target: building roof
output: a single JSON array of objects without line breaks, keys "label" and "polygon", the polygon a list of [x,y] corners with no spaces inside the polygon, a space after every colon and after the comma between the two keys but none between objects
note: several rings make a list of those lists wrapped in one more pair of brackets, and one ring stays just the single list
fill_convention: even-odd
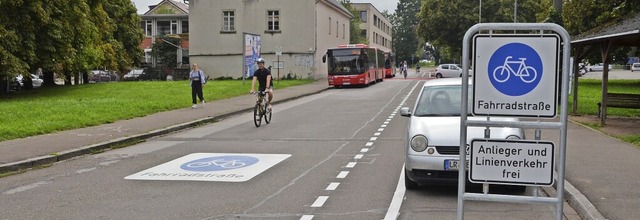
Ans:
[{"label": "building roof", "polygon": [[188,14],[189,12],[189,6],[183,3],[184,2],[179,2],[171,0],[162,0],[162,1],[155,5],[151,5],[150,4],[149,9],[144,15],[149,15],[154,14],[154,9],[158,8],[156,7],[163,4],[169,4],[180,11],[183,14]]},{"label": "building roof", "polygon": [[346,15],[350,18],[354,18],[355,16],[352,14],[351,14],[349,10],[344,7],[341,3],[336,0],[325,0],[321,1],[324,2],[336,8],[341,12]]},{"label": "building roof", "polygon": [[571,43],[574,44],[591,44],[608,40],[615,40],[617,45],[626,46],[640,46],[640,13],[636,13],[638,14],[632,15],[621,21],[615,21],[610,24],[603,25],[590,30],[574,37]]}]

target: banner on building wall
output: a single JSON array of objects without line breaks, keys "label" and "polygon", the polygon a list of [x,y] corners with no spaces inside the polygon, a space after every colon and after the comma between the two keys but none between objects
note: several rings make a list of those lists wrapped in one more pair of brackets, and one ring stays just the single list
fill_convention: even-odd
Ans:
[{"label": "banner on building wall", "polygon": [[243,43],[244,41],[243,47],[244,67],[245,77],[252,77],[253,73],[257,67],[255,62],[260,56],[261,44],[261,40],[260,35],[257,35],[248,33],[244,33],[243,38],[244,38]]}]

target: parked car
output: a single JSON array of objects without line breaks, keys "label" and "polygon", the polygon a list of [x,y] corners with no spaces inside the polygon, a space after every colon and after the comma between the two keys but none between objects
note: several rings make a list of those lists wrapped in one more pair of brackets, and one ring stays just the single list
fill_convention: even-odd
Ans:
[{"label": "parked car", "polygon": [[[440,78],[447,77],[445,78],[458,77],[462,77],[463,67],[459,64],[441,64],[436,68],[435,72],[435,76],[436,78]],[[472,73],[472,69],[469,70],[470,75],[470,77]]]},{"label": "parked car", "polygon": [[128,73],[123,76],[124,80],[133,80],[137,79],[140,75],[145,74],[144,69],[133,69]]},{"label": "parked car", "polygon": [[[409,123],[407,133],[405,137],[405,189],[415,189],[424,184],[457,185],[458,177],[458,167],[453,165],[459,162],[460,130],[460,117],[462,81],[459,77],[452,79],[438,79],[426,81],[422,87],[416,101],[414,108],[404,107],[400,108],[400,114],[405,117],[409,117]],[[490,139],[524,139],[524,132],[522,128],[492,127],[490,131]],[[469,127],[467,131],[467,152],[472,139],[477,138],[484,138],[484,127]],[[491,117],[491,120],[508,121],[518,121],[518,118],[504,117]],[[467,120],[487,120],[487,117],[475,117],[470,115]],[[515,186],[516,190],[522,191],[526,188]],[[469,107],[469,113],[472,105],[470,102]]]},{"label": "parked car", "polygon": [[[589,66],[587,66],[587,68],[589,72],[596,71],[603,71],[603,63],[599,63]],[[612,65],[608,65],[608,70],[611,70],[612,69]]]},{"label": "parked car", "polygon": [[636,71],[640,71],[640,63],[633,63],[631,67],[631,72]]},{"label": "parked car", "polygon": [[[33,88],[41,87],[43,83],[43,80],[36,75],[32,74],[30,74]],[[16,81],[19,83],[20,87],[25,88],[23,81],[24,76],[23,75],[19,75],[17,76],[16,77]]]},{"label": "parked car", "polygon": [[88,73],[90,73],[89,80],[91,82],[107,82],[116,81],[118,80],[117,75],[113,72],[108,71],[104,70],[92,70]]}]

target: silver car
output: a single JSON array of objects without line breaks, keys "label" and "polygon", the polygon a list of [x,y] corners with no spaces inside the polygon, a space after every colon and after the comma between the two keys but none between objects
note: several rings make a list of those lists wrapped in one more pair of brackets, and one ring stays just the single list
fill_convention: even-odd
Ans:
[{"label": "silver car", "polygon": [[[405,143],[406,156],[405,161],[405,185],[407,189],[414,189],[423,184],[432,184],[457,185],[458,176],[460,128],[461,96],[461,78],[452,78],[448,79],[436,79],[425,82],[418,97],[413,110],[404,106],[400,110],[401,115],[410,118]],[[490,139],[524,139],[524,132],[521,128],[491,127],[490,132]],[[467,132],[467,153],[472,139],[477,138],[484,138],[484,127],[469,127]],[[491,117],[492,120],[517,121],[517,118]],[[469,116],[467,120],[487,120],[486,117],[477,117]],[[471,94],[469,100],[473,99]]]}]

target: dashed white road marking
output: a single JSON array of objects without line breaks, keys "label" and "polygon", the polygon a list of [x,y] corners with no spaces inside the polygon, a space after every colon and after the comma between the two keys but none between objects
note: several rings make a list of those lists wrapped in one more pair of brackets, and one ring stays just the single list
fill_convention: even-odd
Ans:
[{"label": "dashed white road marking", "polygon": [[326,202],[329,197],[330,196],[319,196],[316,200],[311,206],[312,207],[322,207],[325,202]]},{"label": "dashed white road marking", "polygon": [[384,128],[388,126],[387,125],[385,124],[380,127]]},{"label": "dashed white road marking", "polygon": [[384,128],[379,128],[377,131],[381,132],[384,131]]},{"label": "dashed white road marking", "polygon": [[331,191],[336,189],[340,183],[338,182],[333,182],[329,184],[325,190],[331,190]]},{"label": "dashed white road marking", "polygon": [[363,156],[363,154],[358,154],[353,158],[356,159],[361,159]]},{"label": "dashed white road marking", "polygon": [[374,142],[368,142],[364,145],[368,147],[369,147],[373,146]]},{"label": "dashed white road marking", "polygon": [[346,166],[346,168],[352,168],[358,163],[356,162],[349,162]]},{"label": "dashed white road marking", "polygon": [[315,215],[304,215],[299,219],[302,220],[312,220],[314,216]]},{"label": "dashed white road marking", "polygon": [[372,137],[371,136],[370,141],[376,141],[377,139],[377,137]]},{"label": "dashed white road marking", "polygon": [[368,152],[369,148],[363,148],[363,150],[362,148],[360,152],[364,153]]},{"label": "dashed white road marking", "polygon": [[348,175],[349,171],[341,171],[337,176],[336,178],[344,178]]},{"label": "dashed white road marking", "polygon": [[374,136],[380,136],[381,133],[380,132],[376,132],[375,134],[374,132]]}]

